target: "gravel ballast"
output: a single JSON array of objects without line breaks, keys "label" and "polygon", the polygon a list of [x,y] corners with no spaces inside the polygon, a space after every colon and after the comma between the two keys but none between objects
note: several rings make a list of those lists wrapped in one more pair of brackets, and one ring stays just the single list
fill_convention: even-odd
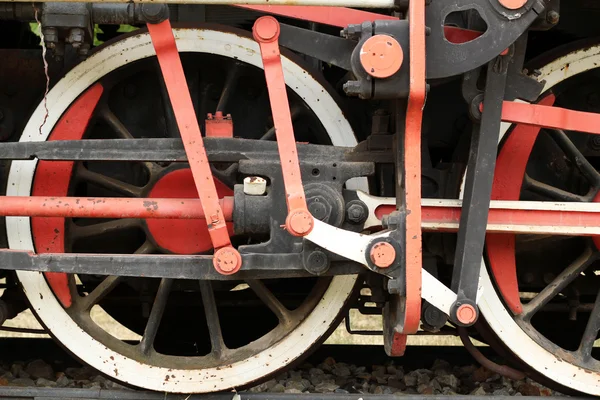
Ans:
[{"label": "gravel ballast", "polygon": [[[443,360],[436,360],[430,368],[405,371],[402,366],[393,364],[384,365],[360,366],[338,362],[330,357],[317,365],[305,364],[293,370],[281,374],[275,378],[248,389],[252,392],[295,393],[332,393],[385,394],[460,395],[533,396],[551,396],[560,394],[528,379],[518,381],[510,380],[484,368],[472,365],[456,367]],[[42,360],[34,360],[28,363],[16,362],[8,365],[0,363],[0,386],[10,386],[113,389],[132,390],[101,375],[90,367],[73,367],[65,368],[55,367]]]}]

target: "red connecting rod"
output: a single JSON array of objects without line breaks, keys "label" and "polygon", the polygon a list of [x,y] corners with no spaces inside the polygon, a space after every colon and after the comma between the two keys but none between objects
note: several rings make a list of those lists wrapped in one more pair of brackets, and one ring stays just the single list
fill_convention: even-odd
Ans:
[{"label": "red connecting rod", "polygon": [[311,232],[314,225],[313,217],[308,210],[303,187],[291,116],[281,61],[278,40],[280,32],[279,24],[275,18],[268,16],[258,18],[253,27],[253,36],[260,47],[278,146],[285,189],[288,212],[285,227],[289,233],[295,236],[304,236]]},{"label": "red connecting rod", "polygon": [[225,274],[233,274],[241,268],[242,259],[238,251],[232,247],[223,213],[204,146],[203,141],[176,43],[169,20],[156,24],[147,24],[163,76],[165,84],[184,146],[204,213],[209,218],[206,218],[208,229],[215,252],[213,263],[218,272]]},{"label": "red connecting rod", "polygon": [[[178,198],[102,198],[23,196],[0,196],[0,216],[56,217],[69,218],[129,218],[152,219],[205,219],[200,199]],[[600,233],[600,208],[590,207],[575,207],[568,209],[564,207],[548,207],[545,203],[506,201],[492,201],[489,215],[487,231],[491,233],[532,233],[543,234],[592,236]],[[461,208],[453,199],[438,205],[423,205],[419,208],[422,213],[421,230],[426,231],[435,231],[454,232],[458,230]],[[234,197],[225,197],[219,201],[227,222],[233,222]],[[373,211],[378,218],[391,213],[397,208],[393,205],[383,204],[376,207]]]},{"label": "red connecting rod", "polygon": [[[0,216],[58,217],[69,218],[129,218],[152,219],[205,219],[205,214],[200,200],[185,198],[180,199],[174,198],[100,198],[66,197],[20,196],[0,196]],[[224,220],[228,222],[232,221],[234,204],[233,197],[225,197],[219,201],[220,208],[223,210]]]}]

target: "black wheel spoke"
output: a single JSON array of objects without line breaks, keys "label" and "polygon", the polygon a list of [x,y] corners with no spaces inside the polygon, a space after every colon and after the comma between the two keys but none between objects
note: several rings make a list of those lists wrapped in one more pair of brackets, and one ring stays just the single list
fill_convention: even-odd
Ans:
[{"label": "black wheel spoke", "polygon": [[589,265],[597,259],[597,254],[588,247],[584,252],[535,297],[529,302],[523,306],[523,319],[530,320],[533,316],[538,311],[561,292],[574,280],[589,267]]},{"label": "black wheel spoke", "polygon": [[[275,127],[273,126],[259,139],[262,140],[273,140],[275,137]],[[302,110],[300,107],[296,106],[297,107],[292,107],[291,111],[291,115],[292,121],[293,123],[301,114]]]},{"label": "black wheel spoke", "polygon": [[157,250],[153,243],[148,240],[147,240],[133,253],[136,254],[152,254]]},{"label": "black wheel spoke", "polygon": [[227,349],[224,342],[213,289],[210,281],[201,281],[199,282],[203,305],[211,343],[212,353],[216,358],[221,358],[225,350]]},{"label": "black wheel spoke", "polygon": [[131,197],[141,197],[142,193],[142,188],[124,182],[111,177],[106,176],[97,172],[91,171],[84,167],[80,167],[77,172],[77,177],[84,181],[109,190],[119,194]]},{"label": "black wheel spoke", "polygon": [[238,64],[234,64],[234,67],[230,69],[227,75],[218,103],[216,111],[227,112],[226,107],[232,92],[235,90],[240,74],[240,68]]},{"label": "black wheel spoke", "polygon": [[132,139],[134,138],[129,131],[112,111],[106,105],[100,108],[99,113],[117,135],[119,138],[126,139]]},{"label": "black wheel spoke", "polygon": [[592,357],[591,354],[595,340],[596,340],[598,333],[600,329],[600,292],[596,295],[596,299],[587,324],[578,350],[580,354],[584,359],[588,359]]},{"label": "black wheel spoke", "polygon": [[281,325],[287,325],[291,323],[291,313],[274,295],[266,286],[263,282],[256,280],[248,280],[246,282],[259,298],[277,317]]},{"label": "black wheel spoke", "polygon": [[159,84],[163,109],[165,120],[165,125],[169,137],[176,138],[180,136],[178,127],[175,118],[174,113],[164,80],[160,66],[156,60],[155,64],[158,77]]},{"label": "black wheel spoke", "polygon": [[117,286],[121,283],[123,277],[117,276],[108,276],[98,285],[86,296],[78,299],[77,306],[82,310],[89,311],[93,306],[97,304],[106,296]]},{"label": "black wheel spoke", "polygon": [[150,314],[148,321],[145,328],[143,336],[140,342],[140,349],[143,354],[147,354],[153,347],[154,343],[166,306],[171,290],[173,281],[172,279],[162,278]]},{"label": "black wheel spoke", "polygon": [[577,195],[552,186],[536,180],[527,175],[526,174],[523,183],[524,188],[532,192],[545,197],[552,200],[564,202],[585,202],[586,200],[583,196]]},{"label": "black wheel spoke", "polygon": [[138,227],[140,226],[140,221],[136,219],[120,219],[84,226],[80,226],[72,223],[70,231],[74,240],[99,236],[101,235],[113,233]]},{"label": "black wheel spoke", "polygon": [[550,129],[549,132],[552,138],[565,154],[577,167],[580,171],[589,181],[594,187],[600,187],[600,174],[592,165],[569,138],[563,130]]}]

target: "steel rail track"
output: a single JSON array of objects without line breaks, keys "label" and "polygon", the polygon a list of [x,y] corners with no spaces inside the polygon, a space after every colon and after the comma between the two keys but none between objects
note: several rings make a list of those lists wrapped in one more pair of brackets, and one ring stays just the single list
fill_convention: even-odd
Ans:
[{"label": "steel rail track", "polygon": [[[213,394],[195,395],[170,394],[154,392],[111,390],[102,389],[50,388],[5,387],[0,389],[0,399],[42,399],[46,400],[79,399],[128,400],[251,400],[289,400],[301,398],[305,400],[398,400],[398,395],[348,394],[320,394],[316,393],[312,394],[276,393],[243,393],[229,392]],[[491,396],[471,395],[452,396],[436,395],[427,396],[421,395],[403,395],[402,400],[421,400],[425,399],[440,400],[451,399],[464,400],[475,400],[486,399]],[[562,400],[578,398],[566,396],[557,396],[552,399]],[[536,400],[547,399],[547,397],[539,396],[532,396],[527,399]],[[494,396],[495,399],[511,399],[513,396]]]}]

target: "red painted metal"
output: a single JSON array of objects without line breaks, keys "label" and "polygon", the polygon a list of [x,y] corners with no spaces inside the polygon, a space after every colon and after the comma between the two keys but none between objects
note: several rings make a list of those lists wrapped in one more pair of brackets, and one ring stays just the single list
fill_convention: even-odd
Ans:
[{"label": "red painted metal", "polygon": [[504,7],[511,10],[515,10],[520,8],[524,6],[527,2],[527,0],[498,0],[499,3]]},{"label": "red painted metal", "polygon": [[[488,220],[488,232],[492,233],[505,232],[497,226],[502,225],[513,225],[515,228],[513,232],[523,233],[523,228],[535,226],[536,227],[551,227],[555,228],[564,227],[579,227],[600,226],[600,213],[591,211],[533,210],[510,208],[491,208]],[[460,207],[423,207],[423,222],[429,224],[440,223],[438,224],[458,223],[461,211]],[[443,227],[435,231],[446,231]],[[454,228],[449,228],[447,231],[456,231]],[[585,234],[577,233],[577,235],[585,236]]]},{"label": "red painted metal", "polygon": [[206,137],[233,138],[233,122],[230,114],[228,114],[225,117],[221,111],[217,111],[214,115],[209,113],[205,121],[206,131]]},{"label": "red painted metal", "polygon": [[407,339],[408,335],[399,333],[394,331],[392,334],[392,341],[389,352],[391,357],[400,357],[404,355],[406,350],[407,344]]},{"label": "red painted metal", "polygon": [[483,32],[476,31],[449,26],[445,26],[444,29],[445,37],[450,43],[457,44],[461,44],[469,42],[474,40],[478,38],[483,35]]},{"label": "red painted metal", "polygon": [[421,287],[422,249],[421,226],[421,131],[423,111],[426,94],[426,49],[425,0],[410,0],[408,16],[410,26],[410,87],[405,125],[404,142],[404,179],[406,218],[406,243],[405,247],[406,261],[406,300],[403,329],[403,334],[411,334],[416,333],[419,327],[421,312]]},{"label": "red painted metal", "polygon": [[385,242],[381,242],[374,245],[371,249],[370,254],[370,258],[374,265],[380,268],[389,268],[393,264],[396,259],[397,254],[394,247],[389,243]]},{"label": "red painted metal", "polygon": [[[107,198],[27,196],[26,196],[0,196],[0,216],[23,216],[73,218],[134,218],[147,219],[151,218],[160,219],[206,219],[200,200],[187,198]],[[219,205],[223,209],[225,220],[231,221],[233,213],[233,197],[225,197],[219,200]]]},{"label": "red painted metal", "polygon": [[[151,218],[146,220],[148,231],[155,243],[163,249],[176,254],[194,254],[207,252],[213,249],[205,219],[163,219]],[[198,195],[195,187],[192,173],[189,168],[182,168],[170,172],[161,177],[154,185],[147,196],[151,199],[175,198],[196,199]],[[227,202],[223,212],[227,221],[231,221],[232,198],[226,198],[226,196],[233,196],[233,191],[215,178],[215,183],[218,195],[222,202]],[[233,224],[228,222],[228,233],[233,236]],[[202,208],[194,210],[187,210],[195,213],[203,213]],[[196,208],[200,204],[194,204]]]},{"label": "red painted metal", "polygon": [[261,52],[277,140],[285,188],[288,213],[285,226],[289,233],[296,236],[304,236],[310,233],[314,224],[312,215],[308,212],[301,176],[291,116],[281,61],[278,40],[280,31],[279,24],[276,19],[270,16],[258,18],[253,27],[253,37],[259,44]]},{"label": "red painted metal", "polygon": [[510,102],[506,101],[503,105],[502,116],[503,121],[512,123],[533,125],[546,128],[558,129],[583,132],[593,134],[600,134],[600,114],[596,113],[582,112],[544,105]]},{"label": "red painted metal", "polygon": [[[499,153],[495,172],[491,200],[519,200],[523,180],[530,155],[541,128],[535,126],[522,124],[516,126],[505,141]],[[519,293],[515,254],[516,250],[515,235],[509,234],[488,234],[486,240],[486,246],[489,264],[497,286],[504,300],[511,311],[517,315],[523,311]],[[552,106],[555,101],[554,95],[549,95],[540,101],[538,105],[547,106]]]},{"label": "red painted metal", "polygon": [[360,60],[361,64],[367,73],[372,76],[378,78],[387,78],[395,74],[400,68],[402,64],[404,56],[402,48],[398,42],[390,36],[381,34],[372,36],[363,43],[360,53]]},{"label": "red painted metal", "polygon": [[459,322],[465,325],[472,325],[477,319],[477,313],[476,308],[469,304],[462,304],[457,310],[457,318]]},{"label": "red painted metal", "polygon": [[[78,140],[82,138],[86,130],[94,110],[104,90],[101,84],[96,84],[84,92],[69,108],[62,116],[47,139],[50,141],[59,140]],[[74,163],[70,161],[38,161],[32,186],[32,196],[66,196],[69,189]],[[31,218],[31,225],[34,244],[37,253],[65,253],[65,222],[64,218],[56,216],[51,218]],[[63,273],[46,273],[45,276],[53,292],[64,307],[71,307],[72,299],[68,281],[68,275]],[[24,199],[19,198],[22,204]]]},{"label": "red painted metal", "polygon": [[207,225],[213,246],[216,250],[230,246],[233,253],[238,251],[232,248],[227,227],[206,153],[191,97],[171,26],[170,21],[166,20],[158,24],[147,24],[150,35],[160,66],[180,133],[205,215],[207,215]]}]

